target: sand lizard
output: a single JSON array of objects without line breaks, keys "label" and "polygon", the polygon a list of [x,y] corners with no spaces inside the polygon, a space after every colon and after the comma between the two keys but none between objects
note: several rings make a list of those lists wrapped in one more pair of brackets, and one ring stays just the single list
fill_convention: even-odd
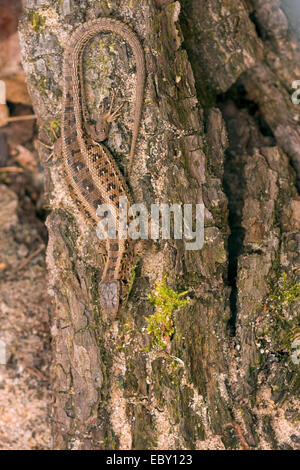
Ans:
[{"label": "sand lizard", "polygon": [[[94,129],[86,122],[86,108],[83,93],[83,73],[82,58],[83,52],[89,41],[99,33],[108,32],[117,33],[128,43],[132,50],[136,64],[136,89],[133,130],[129,161],[129,173],[132,165],[141,118],[145,78],[145,62],[143,48],[137,36],[129,26],[115,19],[109,18],[99,18],[80,25],[71,36],[64,53],[63,68],[63,87],[61,137],[56,145],[56,153],[62,153],[64,177],[73,200],[85,218],[96,228],[100,218],[96,215],[97,207],[101,204],[112,204],[115,208],[118,220],[118,201],[120,196],[126,196],[130,204],[131,197],[124,178],[107,147],[102,143],[107,137],[109,129],[109,123],[118,117],[119,108],[112,113],[112,102],[108,111],[104,113],[104,106]],[[114,314],[118,311],[120,295],[120,281],[122,277],[123,262],[128,248],[126,240],[119,239],[117,235],[116,239],[107,240],[107,258],[99,288],[101,306],[108,312]]]}]

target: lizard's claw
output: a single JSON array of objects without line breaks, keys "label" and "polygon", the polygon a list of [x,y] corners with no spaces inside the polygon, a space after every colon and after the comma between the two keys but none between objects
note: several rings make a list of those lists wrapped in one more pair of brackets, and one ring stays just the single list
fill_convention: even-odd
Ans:
[{"label": "lizard's claw", "polygon": [[96,123],[95,129],[93,129],[93,126],[85,124],[86,129],[88,133],[94,141],[102,142],[107,139],[109,131],[109,124],[115,120],[120,116],[119,110],[124,106],[124,102],[112,112],[113,105],[115,98],[114,92],[112,92],[112,99],[109,108],[107,112],[103,112],[104,106],[102,102],[102,111]]},{"label": "lizard's claw", "polygon": [[51,150],[51,152],[44,162],[48,163],[53,157],[55,160],[59,158],[61,144],[60,143],[61,141],[56,132],[54,128],[51,125],[47,127],[47,131],[51,131],[54,141],[52,144],[47,144],[41,140],[37,138],[37,142],[47,149]]},{"label": "lizard's claw", "polygon": [[52,150],[50,154],[46,159],[46,163],[47,163],[53,158],[54,152],[54,143],[53,145],[49,145],[45,143],[39,139],[37,139],[37,142],[44,147],[50,150]]},{"label": "lizard's claw", "polygon": [[45,143],[39,139],[37,139],[37,142],[46,148],[50,150],[51,150],[51,152],[44,162],[48,163],[53,157],[55,161],[59,156],[60,142],[60,138],[58,138],[54,144],[50,145],[49,145]]},{"label": "lizard's claw", "polygon": [[106,113],[105,112],[104,114],[102,110],[103,117],[107,122],[112,122],[120,116],[120,114],[119,112],[124,105],[125,101],[118,107],[116,108],[114,112],[112,112],[113,107],[115,100],[115,93],[116,92],[112,91],[112,97],[109,109]]},{"label": "lizard's claw", "polygon": [[125,104],[125,100],[113,113],[107,113],[105,117],[108,122],[111,122],[117,119],[117,117],[119,117],[121,113],[119,113],[119,112],[124,105]]}]

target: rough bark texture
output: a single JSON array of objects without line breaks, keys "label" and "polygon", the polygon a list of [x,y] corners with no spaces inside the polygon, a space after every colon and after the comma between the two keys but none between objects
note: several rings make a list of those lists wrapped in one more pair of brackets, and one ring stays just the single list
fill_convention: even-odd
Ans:
[{"label": "rough bark texture", "polygon": [[[53,413],[54,447],[62,449],[146,448],[191,449],[282,449],[299,447],[299,366],[292,362],[292,343],[299,333],[299,293],[300,201],[297,195],[295,169],[299,169],[299,134],[297,108],[290,102],[291,83],[297,78],[299,46],[278,1],[186,0],[174,2],[166,0],[128,0],[59,2],[54,1],[30,1],[20,27],[24,64],[32,97],[44,134],[59,121],[61,90],[61,60],[64,44],[74,27],[87,19],[110,15],[131,24],[143,42],[147,63],[147,86],[143,119],[131,187],[136,202],[205,203],[205,242],[202,251],[186,251],[182,241],[168,240],[136,244],[139,261],[130,297],[116,321],[104,317],[99,306],[98,290],[105,250],[76,211],[62,182],[60,161],[51,161],[45,168],[51,211],[47,220],[49,239],[47,255],[55,314],[53,321],[53,378],[56,401]],[[118,101],[125,98],[130,102],[111,130],[108,145],[121,167],[129,147],[134,74],[133,58],[126,44],[113,35],[102,35],[94,39],[83,57],[89,111],[94,117],[102,100],[108,98],[111,87],[119,89]],[[154,335],[147,333],[145,318],[156,310],[147,297],[167,271],[171,289],[189,291],[190,305],[173,312],[174,331],[164,348],[150,345]],[[41,147],[42,162],[47,158],[47,151]]]}]

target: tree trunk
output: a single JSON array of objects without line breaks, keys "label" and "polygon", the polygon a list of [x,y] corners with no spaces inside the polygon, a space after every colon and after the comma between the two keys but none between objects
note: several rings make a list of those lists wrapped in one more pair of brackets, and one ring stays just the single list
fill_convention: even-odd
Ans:
[{"label": "tree trunk", "polygon": [[[105,257],[105,248],[77,211],[62,181],[61,159],[47,161],[48,150],[40,146],[41,160],[44,164],[50,211],[47,220],[49,239],[47,254],[51,292],[55,309],[52,327],[53,343],[53,387],[55,395],[53,414],[54,449],[293,449],[299,447],[299,364],[294,350],[300,328],[299,309],[300,198],[297,194],[295,170],[300,172],[300,138],[297,109],[291,102],[292,82],[300,77],[298,39],[288,21],[288,2],[251,0],[141,0],[91,1],[87,4],[73,1],[32,1],[28,3],[20,28],[24,66],[34,106],[40,121],[41,139],[51,141],[51,128],[57,129],[60,117],[62,84],[62,52],[70,34],[76,26],[92,18],[111,16],[131,25],[142,41],[146,56],[147,78],[143,117],[130,185],[135,202],[143,202],[148,208],[153,203],[205,204],[205,240],[202,250],[187,251],[182,240],[163,240],[134,243],[138,259],[128,300],[115,320],[103,314],[99,302],[98,286]],[[117,89],[116,102],[127,99],[125,110],[111,128],[107,145],[123,170],[130,144],[130,134],[135,81],[134,57],[124,41],[111,34],[101,34],[90,42],[83,56],[85,89],[89,111],[95,120],[103,99],[109,101],[109,89]],[[189,303],[171,311],[172,325],[161,324],[162,336],[152,333],[148,325],[158,308],[146,294],[160,294],[165,301],[187,289]]]}]

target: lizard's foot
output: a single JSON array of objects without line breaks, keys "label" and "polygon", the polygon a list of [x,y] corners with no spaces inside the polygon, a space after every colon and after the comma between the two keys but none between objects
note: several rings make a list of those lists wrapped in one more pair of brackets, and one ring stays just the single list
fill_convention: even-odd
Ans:
[{"label": "lizard's foot", "polygon": [[120,111],[124,105],[125,101],[122,102],[120,106],[116,108],[114,112],[112,112],[113,107],[115,99],[115,94],[116,93],[112,92],[112,97],[110,105],[108,112],[104,113],[103,116],[107,121],[108,122],[112,122],[117,119],[120,115]]},{"label": "lizard's foot", "polygon": [[95,126],[86,122],[85,123],[85,128],[88,134],[93,140],[95,143],[102,142],[107,139],[109,131],[109,124],[115,120],[120,116],[120,112],[119,112],[124,105],[125,101],[113,111],[112,110],[116,94],[112,93],[112,97],[109,109],[106,112],[104,109],[104,105],[102,102],[101,108],[101,112],[99,118],[98,118]]},{"label": "lizard's foot", "polygon": [[51,150],[51,151],[50,155],[45,159],[46,163],[48,163],[52,158],[55,162],[59,157],[61,148],[61,143],[60,139],[53,128],[51,126],[50,129],[52,133],[55,140],[55,141],[52,145],[47,144],[41,140],[37,138],[37,142],[47,149]]},{"label": "lizard's foot", "polygon": [[55,143],[51,145],[49,145],[43,142],[42,140],[38,139],[37,140],[38,143],[48,149],[52,151],[51,152],[44,162],[48,163],[52,158],[55,161],[57,161],[60,155],[61,151],[61,142],[60,138],[58,139],[57,139]]},{"label": "lizard's foot", "polygon": [[48,149],[52,151],[51,152],[47,158],[46,158],[45,162],[47,163],[53,158],[54,152],[54,143],[53,145],[49,145],[43,142],[42,140],[38,139],[37,140],[38,144],[39,144]]}]

